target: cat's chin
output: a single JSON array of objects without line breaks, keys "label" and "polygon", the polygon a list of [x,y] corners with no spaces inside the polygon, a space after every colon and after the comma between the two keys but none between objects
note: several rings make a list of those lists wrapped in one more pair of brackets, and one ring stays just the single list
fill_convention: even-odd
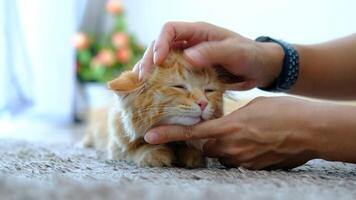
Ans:
[{"label": "cat's chin", "polygon": [[167,124],[165,125],[170,124],[183,125],[188,126],[196,124],[204,120],[199,116],[198,117],[184,116],[171,116],[173,117],[169,117],[163,120],[159,123],[160,125]]}]

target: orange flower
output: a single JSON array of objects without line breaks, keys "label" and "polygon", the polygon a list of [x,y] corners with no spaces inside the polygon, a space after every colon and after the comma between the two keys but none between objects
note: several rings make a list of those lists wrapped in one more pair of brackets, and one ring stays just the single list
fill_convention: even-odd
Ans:
[{"label": "orange flower", "polygon": [[106,66],[110,66],[114,64],[115,62],[115,58],[114,54],[111,50],[107,49],[103,49],[103,51],[102,49],[94,59],[94,61],[101,65]]},{"label": "orange flower", "polygon": [[122,13],[123,11],[123,6],[120,0],[109,0],[106,6],[106,8],[107,12],[113,15],[117,15]]},{"label": "orange flower", "polygon": [[116,54],[116,56],[119,62],[120,61],[122,63],[126,63],[132,58],[132,54],[130,50],[127,48],[122,48],[118,50]]},{"label": "orange flower", "polygon": [[127,47],[128,43],[129,43],[129,39],[128,35],[124,32],[117,32],[119,33],[115,33],[112,37],[112,42],[116,48],[123,48]]},{"label": "orange flower", "polygon": [[86,49],[88,48],[90,43],[89,41],[89,37],[84,33],[79,32],[75,34],[73,38],[73,44],[76,49],[81,50]]}]

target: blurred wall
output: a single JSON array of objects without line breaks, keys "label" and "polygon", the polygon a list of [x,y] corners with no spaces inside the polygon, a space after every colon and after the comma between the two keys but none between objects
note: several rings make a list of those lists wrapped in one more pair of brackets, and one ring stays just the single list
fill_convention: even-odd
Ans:
[{"label": "blurred wall", "polygon": [[20,117],[26,119],[35,119],[39,121],[50,121],[62,123],[72,122],[74,117],[75,83],[75,64],[74,60],[75,52],[71,39],[76,31],[79,23],[86,0],[65,0],[61,1],[35,0],[28,1],[24,0],[0,0],[0,115],[0,119]]},{"label": "blurred wall", "polygon": [[[177,0],[173,1],[169,0],[124,0],[129,28],[138,37],[140,41],[147,45],[157,37],[163,24],[168,21],[206,21],[235,31],[247,37],[252,38],[262,35],[268,35],[276,38],[280,38],[293,43],[317,43],[356,32],[356,1],[352,0],[316,0],[312,1],[304,0],[295,1],[289,0],[271,0],[267,1],[253,0],[246,1],[240,0]],[[254,91],[240,94],[249,96],[266,95],[266,93],[262,93]]]}]

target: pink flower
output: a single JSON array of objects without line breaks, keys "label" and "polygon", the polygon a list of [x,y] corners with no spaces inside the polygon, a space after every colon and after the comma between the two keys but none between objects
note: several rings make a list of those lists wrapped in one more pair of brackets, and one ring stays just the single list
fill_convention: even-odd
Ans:
[{"label": "pink flower", "polygon": [[90,41],[89,43],[89,38],[86,33],[83,33],[79,32],[75,34],[73,38],[73,44],[76,49],[80,50],[87,49],[89,47]]},{"label": "pink flower", "polygon": [[99,61],[99,60],[97,56],[93,58],[90,63],[90,67],[93,68],[97,68],[105,66]]},{"label": "pink flower", "polygon": [[111,50],[107,49],[103,49],[103,51],[102,49],[94,59],[93,62],[95,62],[97,64],[105,66],[112,66],[115,62],[115,58],[114,54]]},{"label": "pink flower", "polygon": [[116,54],[116,56],[119,62],[120,61],[122,63],[126,63],[131,59],[132,55],[131,51],[127,48],[122,48],[118,50]]},{"label": "pink flower", "polygon": [[123,48],[127,46],[129,42],[129,38],[127,34],[124,32],[117,32],[119,33],[115,33],[112,37],[112,42],[116,48]]},{"label": "pink flower", "polygon": [[120,0],[109,0],[106,6],[106,8],[107,12],[113,15],[121,14],[123,11],[123,6]]}]

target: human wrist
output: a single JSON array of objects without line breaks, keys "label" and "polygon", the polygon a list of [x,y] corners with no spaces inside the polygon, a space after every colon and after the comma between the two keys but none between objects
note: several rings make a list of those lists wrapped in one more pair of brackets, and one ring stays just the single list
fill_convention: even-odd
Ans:
[{"label": "human wrist", "polygon": [[258,50],[257,54],[259,54],[259,63],[258,65],[260,69],[260,76],[258,81],[257,79],[257,87],[262,88],[264,88],[270,85],[273,81],[277,79],[277,78],[281,72],[283,64],[284,53],[283,48],[279,45],[275,43],[262,43],[256,42],[258,47]]}]

